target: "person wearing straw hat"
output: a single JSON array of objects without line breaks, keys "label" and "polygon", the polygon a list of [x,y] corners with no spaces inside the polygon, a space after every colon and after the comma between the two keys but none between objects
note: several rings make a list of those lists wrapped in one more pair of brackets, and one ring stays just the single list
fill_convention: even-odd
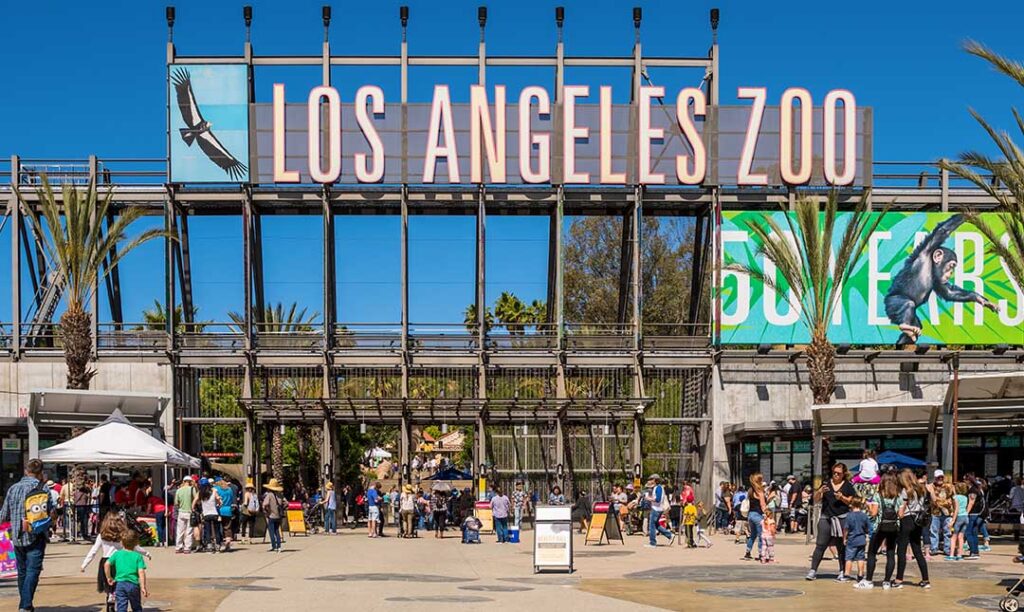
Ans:
[{"label": "person wearing straw hat", "polygon": [[414,530],[414,518],[416,507],[416,499],[413,491],[413,487],[409,484],[405,484],[401,495],[399,509],[402,527],[400,537],[407,538],[415,537]]},{"label": "person wearing straw hat", "polygon": [[272,478],[268,484],[264,485],[265,491],[262,502],[262,507],[267,518],[268,530],[271,542],[271,547],[268,552],[281,552],[281,535],[280,528],[282,519],[284,515],[284,506],[281,496],[283,489],[276,478]]},{"label": "person wearing straw hat", "polygon": [[256,521],[260,508],[260,501],[256,492],[255,486],[252,478],[247,478],[241,506],[241,514],[240,535],[245,538],[246,545],[252,544],[252,540],[254,536]]},{"label": "person wearing straw hat", "polygon": [[337,498],[333,482],[328,481],[325,486],[324,513],[324,529],[327,534],[337,534],[336,514],[337,510]]}]

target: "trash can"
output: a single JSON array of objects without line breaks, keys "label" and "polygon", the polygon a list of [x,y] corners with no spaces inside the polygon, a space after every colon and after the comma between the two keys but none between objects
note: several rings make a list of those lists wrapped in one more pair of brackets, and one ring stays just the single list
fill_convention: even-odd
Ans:
[{"label": "trash can", "polygon": [[510,526],[508,530],[508,540],[510,543],[514,543],[518,544],[520,541],[520,529],[514,526]]}]

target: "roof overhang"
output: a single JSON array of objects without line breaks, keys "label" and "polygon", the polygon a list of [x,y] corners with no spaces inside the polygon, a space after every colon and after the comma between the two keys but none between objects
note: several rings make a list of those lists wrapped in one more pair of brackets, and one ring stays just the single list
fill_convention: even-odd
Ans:
[{"label": "roof overhang", "polygon": [[727,443],[737,442],[747,436],[768,436],[802,434],[807,435],[811,430],[812,425],[810,420],[783,420],[779,421],[765,421],[736,423],[724,427],[723,433]]},{"label": "roof overhang", "polygon": [[815,434],[826,435],[869,435],[931,433],[936,431],[942,404],[938,402],[884,402],[824,404],[812,406],[812,423]]},{"label": "roof overhang", "polygon": [[1024,371],[1012,371],[959,375],[955,385],[952,380],[947,388],[942,408],[946,414],[951,414],[956,402],[958,429],[962,431],[979,430],[993,430],[1002,431],[1016,427],[1024,426]]},{"label": "roof overhang", "polygon": [[106,391],[99,390],[36,389],[31,392],[30,406],[28,415],[36,427],[67,428],[83,426],[92,427],[104,421],[115,409],[119,409],[126,418],[138,427],[152,429],[160,426],[163,413],[170,401],[170,396],[147,393]]}]

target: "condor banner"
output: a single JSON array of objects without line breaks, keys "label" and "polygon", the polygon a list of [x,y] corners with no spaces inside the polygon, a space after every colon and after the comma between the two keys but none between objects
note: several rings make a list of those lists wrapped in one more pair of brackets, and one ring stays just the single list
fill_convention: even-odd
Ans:
[{"label": "condor banner", "polygon": [[[1024,344],[1024,292],[1009,278],[1008,269],[982,233],[961,215],[944,213],[888,212],[870,237],[864,252],[855,262],[830,323],[829,336],[833,342],[860,345],[886,345],[920,343],[969,345]],[[765,215],[773,215],[780,228],[789,228],[781,212],[726,212],[723,216],[722,235],[723,263],[721,286],[721,343],[726,344],[796,344],[809,342],[809,332],[799,313],[799,300],[771,264],[759,254],[759,244],[750,226],[764,224]],[[776,290],[739,271],[726,269],[732,263],[777,278]],[[852,214],[840,214],[835,235],[838,243]],[[983,220],[999,232],[1003,227],[997,214],[988,214]]]},{"label": "condor banner", "polygon": [[249,135],[248,78],[246,65],[192,65],[181,64],[169,66],[169,116],[170,182],[223,183],[248,181]]}]

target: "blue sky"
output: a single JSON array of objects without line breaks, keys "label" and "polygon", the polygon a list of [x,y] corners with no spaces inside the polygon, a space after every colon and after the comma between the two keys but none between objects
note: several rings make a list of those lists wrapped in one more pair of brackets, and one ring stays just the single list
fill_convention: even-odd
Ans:
[{"label": "blue sky", "polygon": [[[966,110],[971,105],[1000,126],[1011,126],[1009,107],[1020,99],[1021,89],[960,50],[963,40],[973,37],[1012,57],[1024,59],[1024,40],[1019,35],[1024,3],[965,4],[954,2],[656,2],[645,2],[642,35],[645,55],[703,55],[710,42],[708,8],[720,6],[721,88],[724,103],[733,103],[737,86],[766,86],[773,102],[787,86],[806,86],[818,102],[833,88],[851,89],[861,105],[874,107],[874,159],[928,161],[970,149],[991,149]],[[13,68],[5,72],[0,107],[0,154],[27,157],[163,157],[165,153],[165,27],[163,4],[138,2],[54,3],[5,3],[1,13],[11,26],[0,39],[0,55]],[[413,322],[457,322],[473,293],[472,221],[471,217],[415,217],[410,226],[411,306]],[[338,221],[339,319],[351,321],[389,322],[398,320],[398,228],[395,218],[366,218]],[[319,219],[277,217],[264,222],[267,300],[303,303],[312,311],[321,311]],[[528,301],[545,295],[547,221],[540,218],[507,217],[488,220],[488,297],[509,288]],[[196,299],[203,319],[224,320],[226,311],[241,309],[241,243],[239,219],[207,218],[192,220]],[[253,45],[259,54],[319,54],[322,37],[319,2],[254,2]],[[630,2],[566,2],[565,42],[569,55],[630,54],[633,37]],[[475,53],[478,39],[475,2],[410,2],[410,53]],[[552,2],[528,1],[491,3],[487,30],[488,54],[537,54],[553,52],[555,37]],[[240,3],[178,2],[175,40],[179,54],[240,54],[244,37]],[[391,54],[399,50],[398,2],[337,3],[331,33],[333,53]],[[141,309],[161,297],[160,280],[163,270],[160,245],[154,244],[133,255],[122,265],[126,319],[137,319]],[[421,69],[410,72],[412,100],[427,100],[436,82],[451,83],[454,100],[466,100],[476,69]],[[257,100],[269,100],[272,82],[285,82],[291,100],[301,100],[320,77],[317,68],[262,68],[257,73]],[[336,69],[332,76],[344,100],[362,83],[379,83],[390,100],[397,97],[398,71]],[[611,84],[617,100],[628,99],[629,72],[579,70],[568,73],[566,83]],[[527,83],[550,84],[553,78],[547,70],[490,70],[488,84],[506,83],[512,92]],[[9,277],[9,230],[0,233],[0,320],[10,320]],[[671,89],[700,82],[700,73],[651,70],[652,80]]]}]

